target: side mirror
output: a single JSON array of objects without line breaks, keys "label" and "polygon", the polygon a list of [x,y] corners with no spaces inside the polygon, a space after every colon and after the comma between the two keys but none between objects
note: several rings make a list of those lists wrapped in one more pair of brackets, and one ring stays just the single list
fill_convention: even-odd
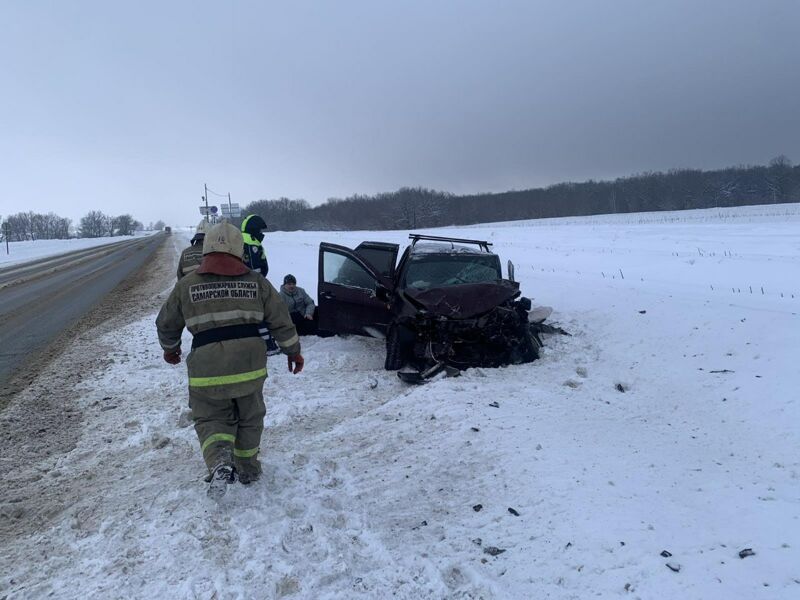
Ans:
[{"label": "side mirror", "polygon": [[388,303],[391,295],[389,289],[384,286],[380,284],[377,284],[376,289],[375,295],[377,299],[383,302]]},{"label": "side mirror", "polygon": [[515,280],[515,267],[511,260],[508,260],[507,264],[508,278],[510,281],[514,282]]}]

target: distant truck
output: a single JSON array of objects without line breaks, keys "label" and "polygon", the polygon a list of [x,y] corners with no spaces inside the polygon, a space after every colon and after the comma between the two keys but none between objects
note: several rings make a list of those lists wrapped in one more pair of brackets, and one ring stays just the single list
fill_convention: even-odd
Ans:
[{"label": "distant truck", "polygon": [[171,227],[169,226],[165,226],[164,228],[164,232],[167,234],[171,234]]}]

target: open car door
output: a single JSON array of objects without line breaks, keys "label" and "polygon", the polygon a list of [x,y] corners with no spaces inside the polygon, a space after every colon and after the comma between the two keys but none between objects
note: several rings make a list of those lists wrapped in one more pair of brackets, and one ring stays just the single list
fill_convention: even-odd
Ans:
[{"label": "open car door", "polygon": [[399,249],[399,245],[390,243],[366,241],[358,245],[354,251],[374,268],[376,272],[385,278],[392,280],[394,279],[395,265]]},{"label": "open car door", "polygon": [[377,297],[378,286],[389,288],[391,282],[360,255],[354,251],[342,246],[322,242],[319,248],[318,283],[318,309],[320,329],[340,334],[372,335],[371,330],[385,333],[392,318],[387,302]]}]

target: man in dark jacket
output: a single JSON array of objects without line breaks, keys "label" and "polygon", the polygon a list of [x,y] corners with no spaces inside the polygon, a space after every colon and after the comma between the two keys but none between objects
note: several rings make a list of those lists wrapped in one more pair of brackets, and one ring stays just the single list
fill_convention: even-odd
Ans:
[{"label": "man in dark jacket", "polygon": [[280,289],[280,294],[289,309],[290,316],[296,328],[299,335],[313,335],[317,333],[316,307],[313,300],[302,287],[297,286],[296,278],[292,274],[287,274],[284,278],[284,282]]},{"label": "man in dark jacket", "polygon": [[300,350],[300,342],[285,305],[279,294],[267,280],[244,265],[241,259],[243,244],[242,237],[236,226],[223,222],[208,230],[203,245],[203,260],[198,268],[179,280],[156,318],[158,337],[167,363],[178,364],[181,360],[181,335],[185,327],[193,334],[192,350],[187,357],[190,405],[203,456],[209,471],[209,496],[219,499],[237,478],[244,484],[257,480],[261,472],[258,456],[265,409],[262,390],[267,373],[264,344],[258,332],[263,323],[270,329],[282,352],[288,356],[289,370],[296,374],[301,371],[304,363]]},{"label": "man in dark jacket", "polygon": [[269,267],[264,249],[262,243],[264,236],[263,230],[266,230],[267,226],[263,218],[254,214],[250,214],[242,221],[241,230],[244,243],[244,252],[242,260],[249,267],[253,270],[260,271],[263,276],[267,276]]},{"label": "man in dark jacket", "polygon": [[[269,268],[265,252],[262,243],[267,226],[263,218],[258,215],[250,214],[242,221],[241,230],[244,244],[242,260],[249,268],[262,274],[266,278]],[[268,355],[280,353],[278,346],[265,327],[262,327],[262,336],[265,341]]]}]

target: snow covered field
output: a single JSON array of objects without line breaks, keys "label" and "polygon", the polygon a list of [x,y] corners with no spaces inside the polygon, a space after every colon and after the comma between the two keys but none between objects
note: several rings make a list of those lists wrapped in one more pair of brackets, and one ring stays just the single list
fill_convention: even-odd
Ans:
[{"label": "snow covered field", "polygon": [[[574,335],[549,337],[541,361],[502,369],[477,369],[411,388],[383,369],[383,342],[359,338],[303,338],[306,369],[296,377],[286,372],[284,357],[271,357],[266,389],[268,412],[262,447],[265,478],[250,488],[235,486],[219,506],[206,498],[195,431],[181,418],[186,406],[186,369],[163,363],[151,315],[91,342],[92,352],[108,351],[115,362],[78,387],[77,409],[86,421],[73,451],[31,459],[28,485],[0,507],[2,518],[22,519],[37,490],[78,485],[79,494],[61,496],[37,531],[0,541],[0,596],[79,598],[576,598],[800,598],[800,319],[800,205],[722,210],[531,221],[438,230],[437,234],[490,239],[503,260],[512,259],[524,294],[555,309],[552,319]],[[324,240],[352,247],[364,239],[407,242],[407,232],[270,233],[266,241],[273,283],[289,272],[315,297],[318,243]],[[738,557],[748,547],[755,555]]]},{"label": "snow covered field", "polygon": [[[97,246],[131,239],[131,237],[118,237],[83,238],[60,240],[44,240],[13,242],[9,242],[9,253],[6,253],[6,245],[4,241],[0,246],[0,268],[15,264]],[[139,232],[135,235],[151,235],[153,232]]]}]

